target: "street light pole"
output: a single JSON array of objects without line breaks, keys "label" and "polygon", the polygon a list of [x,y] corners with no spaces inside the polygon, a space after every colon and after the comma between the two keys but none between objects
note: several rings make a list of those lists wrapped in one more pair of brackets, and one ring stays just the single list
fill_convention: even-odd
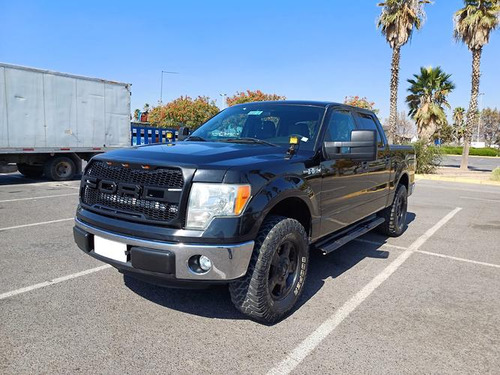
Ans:
[{"label": "street light pole", "polygon": [[179,74],[178,72],[168,71],[161,70],[161,82],[160,99],[160,104],[162,104],[163,86],[163,78],[164,74]]}]

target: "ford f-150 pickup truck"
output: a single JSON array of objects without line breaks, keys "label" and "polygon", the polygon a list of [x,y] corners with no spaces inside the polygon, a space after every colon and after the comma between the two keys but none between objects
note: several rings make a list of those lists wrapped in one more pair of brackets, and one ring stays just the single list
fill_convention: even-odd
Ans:
[{"label": "ford f-150 pickup truck", "polygon": [[180,287],[227,283],[236,308],[255,320],[272,323],[286,317],[300,297],[306,280],[310,250],[319,250],[326,254],[374,228],[389,236],[401,236],[406,226],[407,200],[414,187],[415,154],[411,146],[390,146],[378,120],[372,111],[329,102],[277,101],[241,104],[223,110],[185,138],[173,143],[132,147],[95,156],[86,167],[81,180],[80,199],[75,218],[74,237],[77,244],[86,253],[117,268],[122,273],[155,284]]}]

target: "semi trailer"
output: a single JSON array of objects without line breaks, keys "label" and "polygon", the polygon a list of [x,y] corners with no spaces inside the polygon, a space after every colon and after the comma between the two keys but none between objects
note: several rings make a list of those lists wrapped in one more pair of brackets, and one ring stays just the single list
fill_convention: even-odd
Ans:
[{"label": "semi trailer", "polygon": [[45,176],[49,179],[60,181],[71,179],[81,171],[82,160],[88,160],[96,154],[111,150],[131,146],[130,127],[130,84],[8,64],[0,63],[0,167],[16,164],[20,173],[27,177],[34,178]]}]

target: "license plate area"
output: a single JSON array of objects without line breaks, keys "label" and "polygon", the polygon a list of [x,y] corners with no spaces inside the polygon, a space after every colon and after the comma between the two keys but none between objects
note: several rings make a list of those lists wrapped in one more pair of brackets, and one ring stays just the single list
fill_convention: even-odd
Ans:
[{"label": "license plate area", "polygon": [[127,244],[122,243],[106,239],[95,235],[94,238],[94,252],[99,255],[117,261],[125,263],[127,262]]}]

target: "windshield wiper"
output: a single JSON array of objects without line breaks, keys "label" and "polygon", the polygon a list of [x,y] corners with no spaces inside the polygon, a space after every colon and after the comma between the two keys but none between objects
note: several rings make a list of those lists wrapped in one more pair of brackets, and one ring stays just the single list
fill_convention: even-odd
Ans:
[{"label": "windshield wiper", "polygon": [[189,136],[189,137],[184,140],[186,141],[205,141],[207,140],[199,136],[193,135]]},{"label": "windshield wiper", "polygon": [[261,139],[248,137],[244,137],[246,138],[231,138],[223,140],[221,141],[225,142],[242,143],[248,143],[263,144],[275,147],[279,147],[279,146],[270,142]]}]

